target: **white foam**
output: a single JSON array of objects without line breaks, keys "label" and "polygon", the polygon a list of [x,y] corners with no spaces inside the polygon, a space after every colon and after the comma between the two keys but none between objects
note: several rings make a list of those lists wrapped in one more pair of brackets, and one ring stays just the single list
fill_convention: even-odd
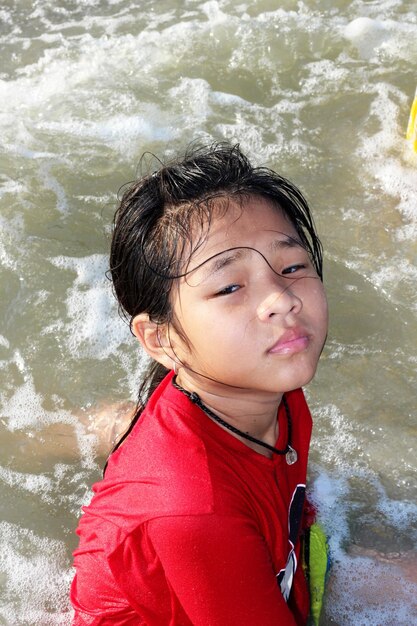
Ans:
[{"label": "white foam", "polygon": [[390,59],[405,59],[411,61],[417,57],[417,45],[415,33],[415,25],[410,21],[404,20],[403,22],[396,20],[387,19],[383,20],[363,16],[354,19],[343,29],[343,34],[357,49],[361,57],[365,60],[376,60],[381,54]]},{"label": "white foam", "polygon": [[375,272],[371,272],[369,278],[373,285],[379,288],[380,292],[389,300],[393,299],[397,291],[404,291],[405,286],[408,286],[410,294],[408,301],[409,308],[417,312],[417,301],[413,296],[415,297],[415,286],[417,282],[417,267],[408,260],[401,257],[397,259],[392,258],[385,264],[380,262],[381,267]]},{"label": "white foam", "polygon": [[384,490],[380,487],[380,498],[378,502],[378,510],[383,513],[384,517],[393,525],[398,529],[406,529],[410,526],[410,522],[417,519],[417,503],[404,500],[392,500],[387,497]]},{"label": "white foam", "polygon": [[22,193],[26,188],[22,181],[15,180],[8,178],[8,179],[0,183],[0,198],[7,194],[13,195],[17,195]]},{"label": "white foam", "polygon": [[[16,214],[10,219],[0,216],[0,263],[6,268],[15,272],[21,269],[22,259],[27,257],[27,250],[20,246],[19,245],[23,228],[23,216]],[[16,249],[19,249],[19,255],[16,255]]]},{"label": "white foam", "polygon": [[[415,309],[414,298],[416,273],[413,263],[412,245],[417,233],[417,204],[415,199],[417,186],[417,155],[411,158],[408,154],[408,146],[405,140],[405,128],[400,128],[408,102],[405,94],[395,87],[385,82],[378,82],[371,88],[372,100],[370,111],[370,118],[378,123],[377,130],[371,134],[365,132],[361,135],[357,155],[364,168],[364,174],[367,178],[370,197],[375,198],[375,203],[383,202],[387,205],[387,198],[391,199],[401,218],[396,228],[390,228],[391,250],[381,251],[377,261],[373,250],[366,253],[360,251],[347,263],[367,278],[388,299]],[[410,248],[402,246],[402,242],[410,243]],[[381,215],[382,221],[385,208],[381,206]]]},{"label": "white foam", "polygon": [[345,479],[339,475],[331,477],[321,469],[319,474],[315,480],[311,489],[311,497],[317,508],[318,512],[318,520],[322,523],[325,528],[332,554],[332,559],[339,559],[343,553],[343,545],[345,541],[349,539],[349,531],[348,522],[346,517],[347,507],[343,502],[347,502],[348,486]]},{"label": "white foam", "polygon": [[19,350],[15,350],[9,362],[14,363],[22,376],[24,381],[22,385],[16,388],[11,396],[7,398],[4,391],[0,389],[0,397],[2,408],[2,415],[7,420],[8,426],[11,431],[48,424],[58,421],[62,421],[66,423],[74,423],[74,419],[72,415],[63,411],[57,414],[45,410],[42,405],[43,401],[43,397],[36,391],[31,372]]},{"label": "white foam", "polygon": [[413,621],[413,608],[415,594],[417,590],[417,581],[413,576],[415,557],[411,551],[393,555],[384,555],[379,552],[357,544],[357,537],[351,537],[349,519],[352,506],[349,483],[355,477],[379,494],[377,509],[387,516],[386,522],[392,524],[400,530],[409,530],[416,513],[416,504],[408,502],[398,502],[387,497],[383,488],[374,474],[351,468],[344,471],[333,471],[331,475],[313,464],[314,470],[318,474],[312,486],[311,498],[318,508],[318,519],[324,528],[328,537],[332,564],[329,575],[327,590],[326,616],[341,626],[349,626],[353,623],[368,626],[395,624],[399,626],[409,626]]},{"label": "white foam", "polygon": [[51,494],[53,485],[50,478],[41,474],[29,474],[11,470],[0,466],[0,480],[5,484],[16,489],[26,491],[35,494],[40,495],[43,499],[52,504],[54,500]]},{"label": "white foam", "polygon": [[5,522],[0,522],[1,545],[0,550],[0,569],[2,573],[2,600],[0,608],[0,620],[8,626],[31,626],[36,623],[45,626],[55,626],[69,624],[72,614],[68,598],[68,590],[73,574],[70,568],[63,542],[41,537],[26,528]]},{"label": "white foam", "polygon": [[12,25],[13,23],[13,18],[11,12],[1,7],[0,12],[0,20],[2,23]]},{"label": "white foam", "polygon": [[166,142],[173,141],[176,137],[175,129],[170,124],[163,112],[154,105],[147,110],[142,104],[140,114],[127,115],[119,114],[103,117],[98,121],[71,120],[53,121],[46,121],[39,123],[38,127],[43,130],[52,131],[57,134],[70,135],[84,139],[96,139],[112,147],[125,156],[132,156],[136,153],[138,144],[153,141],[161,141]]},{"label": "white foam", "polygon": [[[79,419],[70,412],[60,408],[56,410],[46,410],[43,405],[43,396],[36,390],[32,374],[30,370],[19,351],[15,351],[10,361],[15,363],[25,382],[13,390],[12,396],[8,397],[5,392],[0,390],[0,401],[2,420],[10,431],[26,431],[28,437],[33,436],[32,430],[37,431],[51,424],[66,424],[73,428],[74,438],[78,446],[80,466],[86,469],[96,469],[95,448],[96,440],[95,436],[86,433],[86,429]],[[37,479],[42,486],[44,478],[31,478],[26,474],[22,479],[22,484],[35,486]],[[4,474],[4,481],[19,480],[11,472],[8,477]]]},{"label": "white foam", "polygon": [[211,25],[215,25],[220,24],[225,22],[229,19],[228,15],[223,12],[220,8],[219,3],[215,0],[210,0],[199,7],[204,12],[208,19]]},{"label": "white foam", "polygon": [[248,101],[241,97],[234,94],[216,91],[213,91],[211,94],[212,101],[221,106],[230,106],[237,107],[235,106],[244,107],[253,107]]},{"label": "white foam", "polygon": [[333,621],[341,626],[348,626],[352,624],[364,626],[373,626],[377,625],[386,626],[409,626],[415,622],[415,607],[414,603],[417,585],[404,579],[401,562],[381,562],[371,558],[357,556],[347,557],[334,565],[330,575],[331,593],[327,602],[327,614]]},{"label": "white foam", "polygon": [[[385,156],[385,159],[379,158],[371,168],[384,193],[397,199],[398,203],[397,208],[403,214],[404,218],[410,222],[409,226],[417,227],[417,204],[416,200],[417,180],[417,169],[414,167],[408,167],[401,163],[396,159]],[[405,227],[398,231],[398,235],[403,241],[406,237]]]},{"label": "white foam", "polygon": [[211,89],[207,80],[201,79],[181,78],[176,86],[169,90],[169,94],[173,101],[178,101],[187,115],[191,116],[193,123],[196,127],[205,123],[211,112],[211,101],[210,103]]},{"label": "white foam", "polygon": [[368,59],[372,57],[375,52],[375,49],[390,37],[389,30],[385,27],[383,22],[367,17],[358,17],[348,24],[344,30],[344,36],[352,42],[357,47],[359,52],[362,57]]},{"label": "white foam", "polygon": [[[89,194],[83,195],[75,195],[74,198],[78,200],[82,201],[87,204],[96,204],[102,207],[111,203],[115,203],[115,198],[116,198],[115,194],[108,193],[108,194],[98,196]],[[111,224],[109,227],[111,228]]]},{"label": "white foam", "polygon": [[[41,153],[46,152],[39,147],[39,140],[45,140],[50,147],[50,134],[58,136],[63,134],[100,140],[109,145],[127,158],[136,156],[138,144],[155,140],[166,142],[175,139],[177,126],[168,108],[167,113],[153,102],[147,103],[129,92],[121,94],[118,84],[124,74],[127,82],[132,84],[132,68],[136,68],[135,89],[143,88],[154,93],[158,90],[158,65],[169,63],[172,57],[170,46],[159,46],[161,36],[158,32],[145,30],[135,36],[128,34],[95,38],[87,34],[77,37],[65,37],[60,34],[54,45],[50,45],[44,49],[42,56],[33,63],[19,68],[9,80],[0,80],[0,98],[2,113],[0,119],[3,141],[9,152],[23,150]],[[16,121],[16,110],[24,110],[26,114]],[[111,25],[117,30],[116,20],[108,18]],[[60,22],[57,28],[61,30],[66,26]],[[62,155],[62,141],[57,152]],[[74,24],[68,23],[68,27],[73,28]],[[106,82],[100,79],[106,75]]]},{"label": "white foam", "polygon": [[[61,326],[69,351],[75,356],[84,356],[93,357],[101,360],[110,357],[121,345],[132,343],[132,337],[126,324],[118,316],[116,303],[112,294],[109,281],[104,277],[108,267],[108,256],[97,254],[82,258],[56,257],[49,259],[56,267],[73,270],[77,275],[72,286],[68,289],[66,301],[69,321],[65,323],[65,328]],[[56,332],[56,324],[44,329],[44,333]]]},{"label": "white foam", "polygon": [[56,198],[56,207],[60,212],[65,213],[68,211],[68,202],[66,194],[64,188],[57,178],[52,173],[52,163],[42,163],[39,169],[39,174],[42,179],[44,183],[45,188],[49,189],[55,194]]},{"label": "white foam", "polygon": [[[315,426],[316,430],[320,429],[320,434],[315,441],[315,448],[318,452],[323,463],[330,466],[335,465],[340,468],[347,467],[354,467],[360,458],[361,449],[355,434],[355,427],[349,418],[345,416],[337,406],[333,404],[328,404],[315,410]],[[322,422],[324,423],[324,428],[320,428]]]}]

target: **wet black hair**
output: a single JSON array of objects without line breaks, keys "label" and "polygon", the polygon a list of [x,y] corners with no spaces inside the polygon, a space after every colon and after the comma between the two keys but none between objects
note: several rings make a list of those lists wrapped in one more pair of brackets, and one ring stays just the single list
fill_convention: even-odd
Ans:
[{"label": "wet black hair", "polygon": [[[207,231],[215,208],[222,204],[222,200],[242,202],[246,197],[259,196],[268,200],[289,219],[310,256],[318,275],[322,280],[322,248],[307,201],[297,187],[285,178],[265,167],[254,167],[238,146],[223,142],[209,145],[189,148],[183,157],[164,164],[159,161],[159,168],[131,184],[124,193],[115,215],[110,258],[110,272],[114,290],[122,313],[130,322],[140,313],[147,313],[152,321],[172,324],[171,294],[172,286],[183,272],[191,256],[202,242]],[[152,363],[141,385],[136,413],[128,430],[116,445],[115,450],[129,433],[138,419],[150,395],[169,370],[158,363]]]}]

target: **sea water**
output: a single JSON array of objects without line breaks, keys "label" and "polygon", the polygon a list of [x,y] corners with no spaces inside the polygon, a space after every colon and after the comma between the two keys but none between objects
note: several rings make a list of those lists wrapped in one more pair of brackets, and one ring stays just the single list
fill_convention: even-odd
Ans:
[{"label": "sea water", "polygon": [[136,177],[141,154],[148,150],[166,158],[194,141],[228,140],[239,143],[257,164],[269,165],[301,187],[312,205],[325,250],[325,277],[331,312],[329,337],[316,378],[307,391],[315,422],[311,453],[310,482],[321,520],[329,536],[333,562],[322,624],[400,626],[415,623],[416,571],[416,418],[415,414],[416,312],[417,157],[404,137],[417,80],[417,16],[413,0],[250,0],[56,0],[3,0],[0,9],[0,289],[0,442],[1,448],[0,623],[9,626],[69,624],[71,616],[67,598],[78,511],[89,498],[91,484],[100,477],[106,449],[97,440],[97,409],[135,398],[144,359],[120,318],[106,276],[111,221],[120,186]]}]

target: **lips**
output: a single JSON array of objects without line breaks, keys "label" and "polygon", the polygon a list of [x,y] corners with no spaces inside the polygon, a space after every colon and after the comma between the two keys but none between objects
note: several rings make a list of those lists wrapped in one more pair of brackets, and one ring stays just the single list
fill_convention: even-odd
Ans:
[{"label": "lips", "polygon": [[304,351],[308,347],[310,340],[307,330],[300,328],[285,331],[278,340],[268,351],[268,353],[275,354],[285,354],[283,355],[293,354]]}]

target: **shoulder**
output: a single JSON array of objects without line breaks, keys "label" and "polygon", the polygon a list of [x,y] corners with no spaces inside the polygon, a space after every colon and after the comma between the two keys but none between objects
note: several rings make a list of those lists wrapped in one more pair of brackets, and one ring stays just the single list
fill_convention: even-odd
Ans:
[{"label": "shoulder", "polygon": [[[192,505],[192,513],[202,500],[206,501],[209,494],[210,480],[208,468],[206,447],[195,424],[196,407],[172,386],[171,381],[172,376],[168,375],[153,395],[135,427],[124,443],[112,456],[109,462],[105,480],[95,488],[96,493],[114,483],[121,485],[129,491],[130,487],[137,493],[137,489],[141,490],[142,508],[149,502],[149,509],[158,513],[183,514],[188,512],[187,507]],[[195,497],[200,493],[202,498]]]},{"label": "shoulder", "polygon": [[89,506],[84,508],[78,531],[81,536],[99,535],[107,539],[111,536],[113,542],[119,542],[136,528],[150,519],[166,516],[204,514],[212,512],[213,500],[211,480],[205,445],[186,413],[193,410],[193,405],[182,402],[182,394],[177,394],[167,378],[161,384],[125,442],[111,457],[103,480],[93,486],[94,495]]}]

